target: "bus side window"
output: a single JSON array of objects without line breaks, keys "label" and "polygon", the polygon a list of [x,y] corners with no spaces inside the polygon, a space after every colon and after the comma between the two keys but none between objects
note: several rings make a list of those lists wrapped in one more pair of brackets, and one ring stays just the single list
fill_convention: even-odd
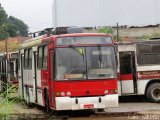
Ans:
[{"label": "bus side window", "polygon": [[43,65],[42,65],[44,70],[48,69],[47,68],[47,62],[48,58],[47,60],[48,54],[48,48],[46,44],[44,47],[43,45]]},{"label": "bus side window", "polygon": [[28,49],[25,49],[24,52],[24,69],[27,69],[28,67]]},{"label": "bus side window", "polygon": [[39,47],[38,48],[38,53],[37,66],[38,69],[42,69],[42,61],[43,55],[42,57],[43,47],[41,46]]},{"label": "bus side window", "polygon": [[32,69],[32,55],[33,53],[31,48],[29,49],[28,50],[28,57],[29,55],[28,60],[28,68],[31,69]]},{"label": "bus side window", "polygon": [[119,53],[120,57],[120,73],[123,74],[128,74],[132,73],[131,68],[131,56],[130,52],[121,52]]}]

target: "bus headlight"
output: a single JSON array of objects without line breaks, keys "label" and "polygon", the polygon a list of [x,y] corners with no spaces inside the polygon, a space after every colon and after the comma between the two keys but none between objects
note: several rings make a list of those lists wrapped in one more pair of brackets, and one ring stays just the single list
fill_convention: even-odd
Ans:
[{"label": "bus headlight", "polygon": [[60,96],[60,92],[56,92],[56,96]]},{"label": "bus headlight", "polygon": [[117,94],[117,89],[114,89],[109,91],[111,92],[109,93],[113,94]]},{"label": "bus headlight", "polygon": [[63,92],[61,92],[61,96],[65,96],[65,93]]},{"label": "bus headlight", "polygon": [[105,89],[104,94],[108,94],[108,92],[110,91],[106,90]]},{"label": "bus headlight", "polygon": [[72,93],[68,91],[67,94],[67,96],[70,96],[71,94]]}]

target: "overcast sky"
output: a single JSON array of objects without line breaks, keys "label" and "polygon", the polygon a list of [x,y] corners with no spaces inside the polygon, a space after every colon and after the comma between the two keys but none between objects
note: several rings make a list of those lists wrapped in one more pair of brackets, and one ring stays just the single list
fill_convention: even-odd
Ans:
[{"label": "overcast sky", "polygon": [[24,21],[29,27],[29,29],[31,32],[35,32],[36,31],[41,30],[48,27],[52,27],[52,1],[54,0],[0,0],[0,2],[6,11],[9,16],[13,16]]},{"label": "overcast sky", "polygon": [[[56,17],[54,17],[53,21],[55,22],[53,27],[70,26],[79,26],[83,27],[98,26],[115,26],[118,21],[118,25],[140,26],[160,24],[160,0],[57,0],[56,3],[56,11],[54,12]],[[30,32],[33,32],[41,30],[53,26],[52,19],[52,4],[53,0],[0,0],[0,2],[6,11],[8,15],[11,15],[22,20],[27,24],[28,24]]]}]

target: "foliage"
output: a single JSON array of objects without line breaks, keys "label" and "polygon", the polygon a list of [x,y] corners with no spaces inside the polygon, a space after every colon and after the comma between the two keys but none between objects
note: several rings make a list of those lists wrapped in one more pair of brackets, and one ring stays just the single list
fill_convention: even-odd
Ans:
[{"label": "foliage", "polygon": [[8,37],[8,33],[1,27],[0,28],[0,40],[2,40]]},{"label": "foliage", "polygon": [[[9,116],[10,114],[13,110],[13,103],[18,99],[16,98],[15,98],[11,100],[9,100],[9,99],[11,95],[11,93],[15,92],[15,88],[13,87],[8,88],[4,93],[3,91],[0,95],[1,100],[0,101],[0,118],[3,119],[9,119]],[[1,82],[1,85],[6,83]]]},{"label": "foliage", "polygon": [[[9,23],[10,27],[9,26],[10,30],[16,32],[14,34],[16,35],[19,30],[20,34],[20,35],[25,36],[27,36],[28,32],[28,27],[23,21],[12,16],[11,15],[8,19],[8,20],[10,24]],[[16,31],[13,30],[16,29]]]},{"label": "foliage", "polygon": [[152,34],[152,37],[155,37],[160,36],[160,33],[156,32]]},{"label": "foliage", "polygon": [[152,34],[148,35],[148,34],[142,36],[142,38],[146,40],[150,38],[160,36],[160,33],[156,33],[158,32]]},{"label": "foliage", "polygon": [[97,31],[100,33],[104,33],[113,34],[112,28],[108,27],[105,27],[101,28]]},{"label": "foliage", "polygon": [[144,39],[147,39],[151,38],[151,35],[143,35],[142,38],[142,39],[146,40]]},{"label": "foliage", "polygon": [[[7,31],[8,32],[10,37],[14,37],[17,36],[17,31],[16,33],[17,29],[16,25],[9,23],[7,25],[6,23]],[[8,37],[8,36],[7,35],[7,37]]]},{"label": "foliage", "polygon": [[7,15],[5,11],[1,5],[0,3],[0,28],[3,24],[3,22],[4,24],[7,19]]},{"label": "foliage", "polygon": [[3,39],[7,37],[7,33],[6,35],[4,24],[5,26],[7,19],[7,15],[5,11],[1,5],[0,3],[0,39]]},{"label": "foliage", "polygon": [[[16,88],[12,86],[9,86],[7,87],[8,89],[0,94],[0,119],[5,120],[11,120],[9,119],[13,116],[12,115],[14,108],[15,103],[19,102],[23,102],[23,100],[17,97],[13,97],[16,92],[17,92],[17,88]],[[0,84],[6,86],[5,83],[4,84],[1,80],[0,83]],[[25,105],[24,102],[23,104]]]},{"label": "foliage", "polygon": [[7,17],[9,16],[7,14],[1,5],[0,3],[0,40],[6,39],[7,37],[12,36],[10,37],[15,37],[19,35],[20,34],[22,36],[27,36],[28,32],[28,27],[23,21],[12,16]]}]

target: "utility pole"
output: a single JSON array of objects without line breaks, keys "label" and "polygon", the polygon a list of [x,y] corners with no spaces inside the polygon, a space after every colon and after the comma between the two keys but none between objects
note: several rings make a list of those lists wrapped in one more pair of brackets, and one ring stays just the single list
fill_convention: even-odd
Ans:
[{"label": "utility pole", "polygon": [[17,31],[18,39],[18,50],[20,47],[20,31]]},{"label": "utility pole", "polygon": [[120,42],[119,35],[119,26],[117,21],[117,42]]},{"label": "utility pole", "polygon": [[8,97],[8,86],[9,88],[8,83],[9,85],[8,80],[8,66],[9,68],[8,61],[8,40],[9,36],[7,34],[7,38],[5,40],[5,45],[6,59],[6,88],[7,94],[6,94]]},{"label": "utility pole", "polygon": [[6,60],[7,64],[6,65],[6,74],[8,79],[8,36],[5,40],[5,48],[6,56]]},{"label": "utility pole", "polygon": [[57,0],[54,0],[53,3],[54,15],[55,13],[53,24],[55,30],[54,30],[57,35]]},{"label": "utility pole", "polygon": [[4,83],[6,94],[7,97],[8,93],[8,89],[7,91],[8,87],[8,66],[9,68],[8,63],[8,41],[9,35],[6,28],[6,25],[2,25],[5,31],[5,33],[4,33],[6,36],[4,41],[5,43],[5,57],[4,61],[5,67],[6,68],[4,72],[5,72],[4,75],[5,73],[4,77],[4,81],[5,85]]}]

